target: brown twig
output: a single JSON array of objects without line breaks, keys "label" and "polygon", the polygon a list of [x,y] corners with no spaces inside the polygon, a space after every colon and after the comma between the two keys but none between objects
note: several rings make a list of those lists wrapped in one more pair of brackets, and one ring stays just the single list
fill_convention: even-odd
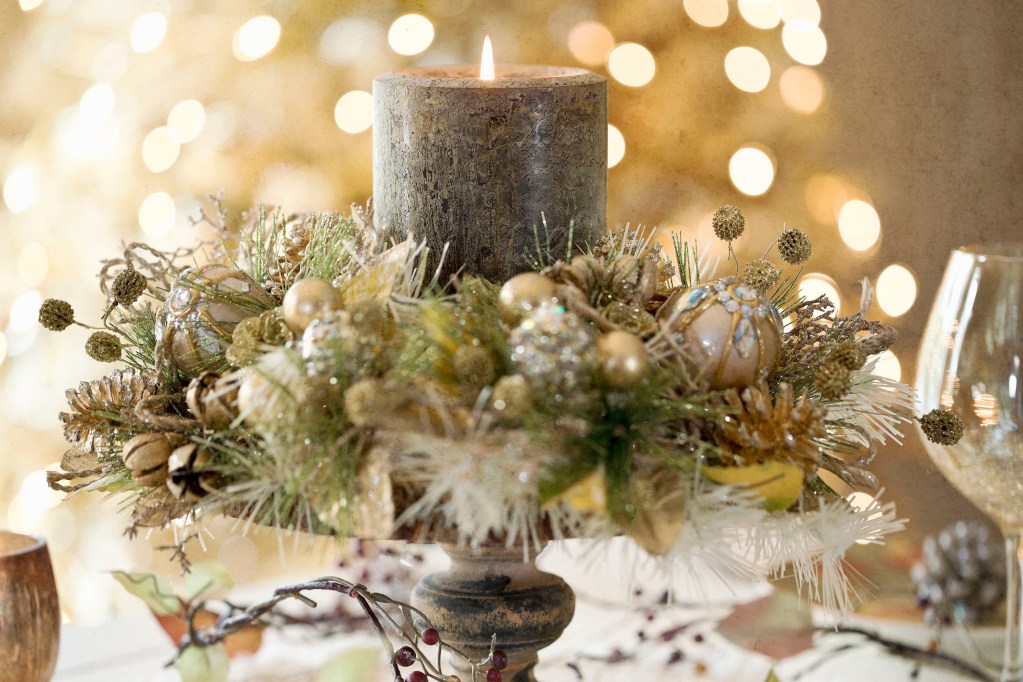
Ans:
[{"label": "brown twig", "polygon": [[863,628],[852,626],[839,626],[834,628],[817,628],[822,633],[852,634],[859,635],[883,647],[890,653],[919,663],[931,665],[948,669],[982,682],[998,682],[996,678],[977,666],[952,655],[915,646],[907,643],[891,640],[875,632]]}]

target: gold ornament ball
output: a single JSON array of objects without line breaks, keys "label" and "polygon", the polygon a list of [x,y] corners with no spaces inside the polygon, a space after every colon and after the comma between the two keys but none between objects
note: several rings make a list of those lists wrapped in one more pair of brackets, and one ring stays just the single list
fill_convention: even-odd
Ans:
[{"label": "gold ornament ball", "polygon": [[611,387],[621,389],[631,388],[641,382],[646,376],[649,370],[649,359],[645,345],[637,336],[625,331],[616,330],[608,333],[599,338],[597,342],[597,361],[603,383]]},{"label": "gold ornament ball", "polygon": [[711,390],[745,387],[767,378],[775,371],[780,357],[782,321],[777,311],[765,296],[751,287],[739,283],[732,277],[709,282],[677,292],[668,299],[657,313],[657,320],[685,351],[689,354]]},{"label": "gold ornament ball", "polygon": [[502,317],[509,324],[516,324],[525,313],[552,299],[555,295],[555,283],[550,279],[535,272],[526,272],[514,276],[505,282],[499,293],[499,304]]},{"label": "gold ornament ball", "polygon": [[282,306],[284,321],[291,330],[297,334],[302,334],[312,321],[323,317],[328,313],[340,310],[342,303],[340,293],[326,280],[315,278],[306,278],[298,281],[285,293]]}]

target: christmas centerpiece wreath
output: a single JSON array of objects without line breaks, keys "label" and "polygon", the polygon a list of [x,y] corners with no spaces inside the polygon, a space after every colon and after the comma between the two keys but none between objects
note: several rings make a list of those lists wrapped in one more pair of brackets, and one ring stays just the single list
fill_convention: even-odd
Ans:
[{"label": "christmas centerpiece wreath", "polygon": [[[365,211],[354,209],[351,216],[254,211],[237,230],[229,229],[220,204],[202,217],[216,234],[194,248],[167,253],[136,243],[103,265],[99,280],[110,306],[84,346],[91,358],[127,366],[68,391],[69,409],[61,417],[70,447],[49,484],[65,492],[98,491],[121,494],[132,512],[132,531],[178,520],[195,529],[213,514],[227,514],[252,523],[335,535],[443,540],[464,548],[499,544],[529,557],[551,538],[629,536],[648,553],[682,565],[703,558],[742,573],[793,571],[798,582],[833,612],[845,612],[856,593],[843,572],[843,552],[855,542],[875,542],[901,526],[890,503],[855,508],[820,477],[826,470],[854,488],[877,492],[878,481],[867,469],[878,443],[899,439],[899,425],[911,422],[912,389],[876,374],[876,359],[896,338],[893,329],[865,318],[871,297],[867,282],[860,311],[840,318],[826,297],[803,301],[796,295],[796,274],[784,275],[766,256],[715,280],[703,276],[696,246],[676,236],[671,254],[637,231],[619,231],[550,259],[538,245],[532,270],[499,282],[461,275],[440,282],[439,257],[413,238],[395,244],[378,235]],[[784,229],[772,248],[791,267],[810,257],[810,240],[798,229]],[[741,211],[726,205],[713,215],[714,232],[729,245],[728,271],[735,257],[730,245],[746,229]],[[50,299],[40,309],[41,324],[56,331],[77,323],[70,303]],[[924,422],[933,438],[951,438],[956,427],[937,413]]]}]

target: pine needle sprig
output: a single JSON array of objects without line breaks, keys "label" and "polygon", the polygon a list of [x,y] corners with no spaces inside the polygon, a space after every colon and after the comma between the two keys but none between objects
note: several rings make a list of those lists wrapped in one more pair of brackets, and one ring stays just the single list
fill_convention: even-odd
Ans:
[{"label": "pine needle sprig", "polygon": [[672,238],[677,276],[679,277],[679,286],[684,289],[700,284],[701,280],[698,243],[694,240],[691,248],[688,241],[683,239],[680,233],[673,233]]},{"label": "pine needle sprig", "polygon": [[364,236],[359,234],[356,222],[351,217],[344,217],[338,214],[322,213],[313,218],[309,241],[299,268],[297,278],[313,277],[330,281],[347,274],[352,275],[358,266],[358,261],[351,254],[362,252],[365,245]]},{"label": "pine needle sprig", "polygon": [[116,326],[117,331],[128,341],[123,346],[124,353],[123,360],[130,366],[140,371],[149,371],[156,366],[156,310],[148,309],[141,313],[130,315],[120,324]]},{"label": "pine needle sprig", "polygon": [[793,275],[786,275],[782,277],[779,283],[770,297],[770,303],[779,310],[783,310],[791,306],[794,302],[802,300],[798,293],[798,282],[803,270],[801,268]]}]

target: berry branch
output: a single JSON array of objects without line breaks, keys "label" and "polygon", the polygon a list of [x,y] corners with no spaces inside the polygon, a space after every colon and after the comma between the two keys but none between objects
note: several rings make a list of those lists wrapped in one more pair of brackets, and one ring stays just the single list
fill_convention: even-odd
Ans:
[{"label": "berry branch", "polygon": [[[444,641],[423,612],[409,605],[368,589],[365,585],[353,583],[337,577],[326,577],[277,588],[271,598],[244,608],[225,602],[230,610],[212,626],[201,628],[196,626],[195,617],[206,605],[200,601],[187,605],[186,614],[188,633],[179,643],[176,661],[188,647],[209,647],[223,642],[226,638],[248,626],[266,623],[270,617],[282,616],[276,609],[281,602],[294,599],[313,609],[318,604],[304,593],[311,591],[329,591],[346,595],[356,600],[368,621],[377,633],[388,656],[393,682],[426,682],[431,679],[441,682],[460,682],[458,675],[447,675],[443,670],[441,653],[445,650],[467,663],[473,681],[484,679],[488,682],[502,682],[501,670],[507,665],[507,655],[495,648],[496,638],[492,639],[489,655],[483,660],[473,661],[462,651]],[[438,647],[436,664],[432,663],[422,650],[421,645]],[[420,669],[411,671],[405,678],[401,669],[418,664]],[[403,643],[396,650],[392,637]]]}]

